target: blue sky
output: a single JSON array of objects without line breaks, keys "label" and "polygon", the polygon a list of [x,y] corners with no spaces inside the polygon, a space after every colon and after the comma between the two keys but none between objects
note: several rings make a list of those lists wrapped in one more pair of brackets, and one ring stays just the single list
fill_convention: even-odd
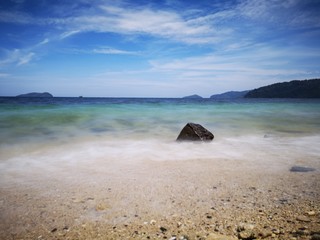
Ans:
[{"label": "blue sky", "polygon": [[52,0],[8,0],[0,2],[0,95],[7,96],[36,91],[41,92],[47,91],[57,96],[128,97],[179,97],[196,93],[204,97],[231,90],[246,90],[277,82],[300,79],[320,78],[320,0],[233,0],[227,1],[157,0],[76,0],[72,1]]}]

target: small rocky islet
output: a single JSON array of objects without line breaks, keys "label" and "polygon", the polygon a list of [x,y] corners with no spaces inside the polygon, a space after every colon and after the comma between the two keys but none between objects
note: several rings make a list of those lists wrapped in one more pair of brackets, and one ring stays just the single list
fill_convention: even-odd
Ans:
[{"label": "small rocky islet", "polygon": [[47,92],[41,92],[43,93],[37,92],[30,92],[32,93],[21,94],[16,96],[16,97],[21,98],[53,98],[53,95],[51,93]]}]

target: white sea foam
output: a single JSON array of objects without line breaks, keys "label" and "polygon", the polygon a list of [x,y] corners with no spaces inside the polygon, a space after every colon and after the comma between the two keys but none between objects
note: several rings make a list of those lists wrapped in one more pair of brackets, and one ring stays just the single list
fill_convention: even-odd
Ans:
[{"label": "white sea foam", "polygon": [[[284,169],[296,163],[307,164],[317,167],[320,161],[320,127],[319,123],[320,111],[320,106],[319,102],[268,102],[221,103],[212,101],[183,103],[178,100],[130,100],[126,103],[119,100],[102,99],[98,101],[93,99],[85,103],[74,100],[77,104],[70,104],[67,99],[55,99],[57,105],[40,105],[36,103],[26,105],[20,105],[9,99],[9,105],[4,109],[0,118],[0,181],[7,181],[23,180],[37,176],[53,176],[70,179],[78,174],[104,173],[113,170],[121,170],[121,166],[133,164],[143,166],[143,162],[184,161],[204,161],[237,163],[238,167],[244,165],[254,168],[264,166]],[[214,133],[215,139],[209,143],[178,143],[174,141],[183,126],[190,121],[198,122]]]},{"label": "white sea foam", "polygon": [[27,180],[46,177],[51,177],[65,179],[69,181],[72,179],[78,179],[80,175],[85,179],[92,178],[101,174],[106,174],[111,171],[121,171],[121,166],[125,166],[136,165],[143,166],[144,163],[152,161],[164,161],[168,162],[179,161],[212,161],[213,164],[228,164],[228,161],[238,165],[229,167],[240,167],[245,166],[253,169],[264,168],[272,168],[282,170],[288,169],[293,165],[307,165],[320,170],[320,136],[314,136],[295,138],[272,137],[266,138],[259,136],[249,135],[235,138],[230,138],[216,139],[209,143],[199,143],[151,140],[107,140],[101,139],[92,141],[92,139],[52,146],[48,145],[36,150],[26,151],[22,154],[11,156],[6,159],[1,158],[0,165],[0,173],[2,181],[19,181],[23,182]]}]

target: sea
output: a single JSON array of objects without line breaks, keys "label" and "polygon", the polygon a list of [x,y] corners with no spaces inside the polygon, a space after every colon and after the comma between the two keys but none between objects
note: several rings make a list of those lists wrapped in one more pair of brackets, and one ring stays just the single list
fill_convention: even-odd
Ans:
[{"label": "sea", "polygon": [[[104,159],[104,164],[110,164],[114,161],[119,161],[130,164],[143,161],[177,161],[223,159],[236,159],[240,161],[250,158],[257,163],[266,159],[277,161],[286,161],[289,165],[309,163],[319,166],[320,159],[320,99],[241,99],[225,100],[203,99],[153,98],[64,98],[60,97],[48,98],[30,98],[0,97],[0,174],[7,174],[18,169],[36,169],[43,170],[63,163],[72,166],[82,163],[89,164],[96,159]],[[214,134],[213,142],[198,143],[192,142],[177,142],[176,139],[182,129],[188,122],[199,123]]]}]

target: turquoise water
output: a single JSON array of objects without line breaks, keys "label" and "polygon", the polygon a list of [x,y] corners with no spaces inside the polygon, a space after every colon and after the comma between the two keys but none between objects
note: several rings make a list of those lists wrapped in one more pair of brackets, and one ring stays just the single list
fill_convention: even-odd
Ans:
[{"label": "turquoise water", "polygon": [[267,134],[286,136],[295,136],[316,135],[320,134],[320,101],[310,100],[258,100],[226,101],[218,102],[208,99],[200,100],[164,99],[125,99],[93,98],[83,99],[73,98],[31,99],[1,98],[0,103],[1,112],[0,117],[0,138],[1,144],[14,144],[27,141],[55,141],[86,137],[96,137],[108,139],[116,138],[131,139],[145,139],[174,140],[183,126],[188,122],[195,122],[201,124],[213,132],[216,138],[255,134],[263,136]]},{"label": "turquoise water", "polygon": [[[174,99],[136,99],[114,98],[52,98],[48,99],[0,98],[0,145],[1,161],[16,157],[28,156],[32,153],[43,151],[47,156],[55,152],[57,147],[65,147],[64,153],[78,152],[85,150],[83,157],[90,151],[100,156],[100,154],[111,159],[119,158],[128,159],[160,159],[210,158],[214,148],[217,156],[226,157],[250,153],[257,154],[253,149],[263,149],[278,146],[283,148],[278,151],[293,152],[301,147],[301,155],[307,147],[314,156],[318,156],[320,133],[320,100],[270,100],[266,99],[258,100],[216,101],[208,99],[196,100]],[[212,143],[202,146],[190,146],[187,152],[175,140],[183,126],[190,121],[201,124],[213,133],[215,138]],[[300,141],[297,147],[292,141]]]}]

